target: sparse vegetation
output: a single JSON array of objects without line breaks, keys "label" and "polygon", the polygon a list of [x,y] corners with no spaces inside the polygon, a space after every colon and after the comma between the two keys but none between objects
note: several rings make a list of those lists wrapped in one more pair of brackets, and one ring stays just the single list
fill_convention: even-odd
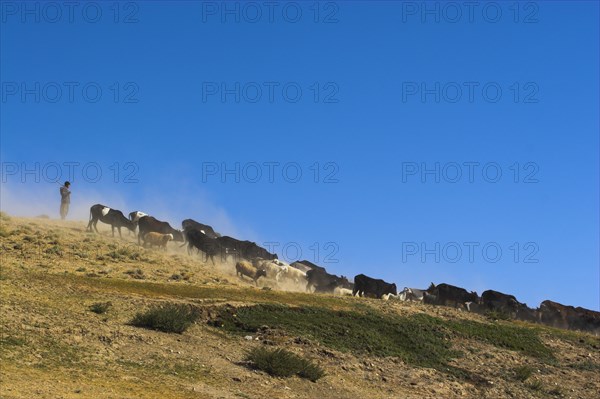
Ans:
[{"label": "sparse vegetation", "polygon": [[549,394],[553,396],[556,396],[561,397],[565,395],[560,387],[554,387],[554,388],[548,391],[548,395]]},{"label": "sparse vegetation", "polygon": [[526,381],[533,373],[533,369],[531,366],[525,365],[524,366],[520,366],[518,367],[514,370],[516,379],[522,382]]},{"label": "sparse vegetation", "polygon": [[256,305],[256,306],[240,308],[235,311],[221,314],[222,323],[225,329],[234,332],[257,332],[263,325],[284,330],[295,335],[310,337],[331,348],[345,352],[378,356],[396,356],[411,364],[440,369],[448,369],[447,361],[459,354],[451,349],[449,341],[449,331],[442,326],[441,320],[425,315],[416,315],[405,318],[393,318],[374,313],[363,313],[344,311],[337,311],[321,308],[294,308],[282,305]]},{"label": "sparse vegetation", "polygon": [[107,312],[113,304],[109,301],[107,302],[98,302],[91,305],[90,304],[89,310],[97,314],[103,314]]},{"label": "sparse vegetation", "polygon": [[198,310],[188,305],[174,304],[168,304],[166,305],[152,308],[144,312],[137,313],[131,321],[130,324],[134,326],[157,330],[164,332],[177,333],[181,334],[193,323],[198,319],[199,315]]},{"label": "sparse vegetation", "polygon": [[485,342],[500,348],[505,348],[521,352],[527,355],[543,359],[552,359],[552,352],[542,344],[536,333],[521,327],[489,324],[464,320],[458,322],[448,321],[422,314],[418,314],[406,317],[389,317],[376,312],[364,313],[331,310],[322,308],[295,308],[282,305],[258,305],[221,312],[220,322],[226,330],[242,333],[257,332],[263,326],[283,330],[292,334],[309,337],[329,347],[340,351],[378,356],[396,356],[410,364],[423,367],[429,367],[453,374],[463,375],[461,370],[449,366],[448,361],[462,355],[457,351],[452,349],[450,343],[453,336],[460,336]]},{"label": "sparse vegetation", "polygon": [[535,380],[526,384],[527,388],[528,388],[533,391],[542,391],[543,389],[543,383],[539,380]]},{"label": "sparse vegetation", "polygon": [[132,260],[136,261],[142,259],[141,253],[137,250],[127,247],[121,247],[123,248],[114,249],[106,254],[106,257],[110,258],[113,260],[119,261]]},{"label": "sparse vegetation", "polygon": [[253,366],[260,370],[264,371],[273,376],[282,377],[289,377],[296,375],[314,382],[326,375],[325,371],[319,366],[314,363],[291,352],[281,348],[275,349],[270,349],[263,347],[256,347],[247,352],[246,360],[252,362]]},{"label": "sparse vegetation", "polygon": [[460,322],[456,321],[446,322],[454,331],[467,338],[473,338],[493,345],[499,348],[504,348],[520,352],[526,355],[546,361],[553,361],[554,359],[551,349],[544,345],[540,339],[536,331],[529,328],[516,326],[508,323],[501,323],[489,324],[477,322],[469,320],[461,320]]},{"label": "sparse vegetation", "polygon": [[591,371],[600,373],[600,364],[594,362],[590,360],[585,360],[585,361],[569,364],[568,367],[569,367],[576,370],[585,371]]},{"label": "sparse vegetation", "polygon": [[0,221],[7,222],[11,220],[11,218],[7,213],[0,211]]},{"label": "sparse vegetation", "polygon": [[5,336],[0,336],[0,347],[5,346],[22,346],[26,344],[27,342],[25,339],[13,336],[7,335],[3,335]]},{"label": "sparse vegetation", "polygon": [[46,249],[45,249],[44,253],[60,256],[64,255],[59,245],[53,245],[53,246]]},{"label": "sparse vegetation", "polygon": [[143,271],[139,268],[135,269],[134,269],[126,271],[125,274],[127,274],[131,277],[137,279],[145,279],[145,275]]},{"label": "sparse vegetation", "polygon": [[0,226],[0,237],[6,237],[10,236],[12,232],[9,232],[1,223]]},{"label": "sparse vegetation", "polygon": [[508,320],[512,320],[509,314],[505,312],[499,311],[489,311],[485,313],[486,318],[487,318],[492,321],[504,320],[504,321]]}]

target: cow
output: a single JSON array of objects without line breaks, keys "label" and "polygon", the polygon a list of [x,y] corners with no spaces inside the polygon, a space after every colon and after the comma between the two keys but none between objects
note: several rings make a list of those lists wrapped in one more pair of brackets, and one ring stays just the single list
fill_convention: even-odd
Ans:
[{"label": "cow", "polygon": [[256,243],[248,241],[241,241],[236,239],[229,236],[224,236],[216,238],[219,242],[222,247],[234,249],[237,255],[243,258],[248,260],[256,258],[261,258],[269,260],[278,259],[277,255],[269,253],[267,250],[257,245]]},{"label": "cow", "polygon": [[305,273],[312,269],[311,268],[311,267],[303,263],[303,262],[296,261],[292,263],[291,262],[290,266]]},{"label": "cow", "polygon": [[311,262],[307,260],[303,260],[301,261],[297,261],[292,263],[291,266],[297,269],[301,270],[306,273],[310,270],[320,270],[326,273],[326,269]]},{"label": "cow", "polygon": [[423,294],[423,303],[426,304],[433,305],[437,305],[437,295],[434,293],[430,293],[426,291]]},{"label": "cow", "polygon": [[600,312],[595,311],[580,307],[575,307],[574,310],[578,316],[576,318],[569,320],[569,324],[571,329],[575,329],[583,331],[587,331],[592,333],[596,335],[600,335]]},{"label": "cow", "polygon": [[352,294],[353,290],[351,289],[340,287],[338,287],[334,289],[334,293],[335,295],[346,296],[352,296]]},{"label": "cow", "polygon": [[557,328],[579,330],[591,332],[597,335],[600,334],[600,312],[593,311],[585,308],[569,306],[548,300],[546,300],[541,303],[539,310],[539,316],[541,323]]},{"label": "cow", "polygon": [[569,327],[568,317],[568,313],[573,311],[566,306],[549,300],[546,300],[541,303],[540,308],[540,319],[541,323],[557,328],[568,329]]},{"label": "cow", "polygon": [[185,231],[185,238],[188,246],[187,249],[188,255],[192,255],[191,254],[194,248],[202,252],[206,255],[205,263],[210,258],[213,265],[215,265],[214,256],[226,252],[226,249],[221,247],[221,246],[217,240],[210,237],[198,230],[194,229],[190,229]]},{"label": "cow", "polygon": [[129,219],[133,222],[138,222],[140,218],[144,216],[148,216],[148,214],[140,211],[134,211],[129,213]]},{"label": "cow", "polygon": [[402,300],[403,301],[416,301],[421,302],[423,301],[426,290],[421,289],[411,288],[405,287],[398,295],[398,299]]},{"label": "cow", "polygon": [[506,294],[492,290],[487,290],[482,293],[480,301],[481,308],[486,311],[493,311],[503,313],[514,319],[518,319],[524,321],[536,321],[536,311],[527,307],[527,305],[519,302],[513,295]]},{"label": "cow", "polygon": [[182,232],[171,227],[169,223],[157,220],[156,218],[147,215],[139,218],[138,225],[139,229],[138,234],[138,244],[140,244],[143,236],[149,232],[155,232],[163,234],[173,234],[173,241],[184,242],[184,237]]},{"label": "cow", "polygon": [[306,282],[306,273],[289,265],[281,266],[281,270],[278,276],[278,281],[289,281],[298,284]]},{"label": "cow", "polygon": [[[134,211],[129,213],[129,219],[136,224],[136,228],[139,220],[139,218],[149,215],[145,213],[140,211]],[[135,231],[131,232],[133,231],[128,230],[129,235],[130,234],[133,233],[135,236]]]},{"label": "cow", "polygon": [[449,303],[456,307],[462,307],[469,308],[468,302],[479,303],[479,298],[476,292],[469,292],[462,288],[443,283],[436,286],[436,285],[432,283],[426,292],[429,295],[433,295],[435,299],[428,298],[427,303],[432,303],[438,305],[448,306]]},{"label": "cow", "polygon": [[[256,258],[252,260],[252,265],[257,269],[264,269],[266,272],[266,277],[274,280],[278,280],[280,274],[285,269],[280,266],[278,260],[267,260],[260,258]],[[284,266],[287,267],[289,266]]]},{"label": "cow", "polygon": [[173,239],[173,234],[164,234],[153,232],[149,232],[144,235],[143,240],[144,241],[143,246],[145,247],[149,243],[151,247],[155,245],[163,248],[166,252],[167,248],[167,243]]},{"label": "cow", "polygon": [[321,268],[317,269],[312,269],[306,272],[306,276],[307,284],[306,289],[309,293],[314,287],[314,292],[327,293],[333,293],[337,287],[347,288],[350,284],[346,277],[340,277],[328,273]]},{"label": "cow", "polygon": [[266,276],[266,271],[263,269],[258,269],[253,266],[250,262],[246,261],[240,261],[236,263],[236,277],[238,274],[242,280],[244,276],[248,276],[254,281],[255,285],[258,285],[257,280],[262,276]]},{"label": "cow", "polygon": [[86,230],[92,231],[92,227],[98,234],[97,226],[98,220],[111,225],[112,235],[114,238],[114,232],[116,226],[120,236],[122,239],[121,231],[121,227],[126,227],[131,231],[135,231],[136,224],[125,217],[121,211],[99,204],[95,204],[90,209],[90,219]]},{"label": "cow", "polygon": [[395,283],[388,283],[383,280],[369,277],[363,274],[359,274],[354,277],[354,287],[352,293],[354,297],[357,293],[360,297],[371,295],[380,300],[385,295],[391,294],[392,295],[397,295],[397,288]]},{"label": "cow", "polygon": [[188,230],[193,229],[198,230],[205,234],[210,238],[215,239],[221,236],[219,233],[215,232],[211,226],[200,223],[192,219],[186,219],[182,221],[182,229],[184,232]]},{"label": "cow", "polygon": [[493,290],[487,290],[482,293],[481,298],[481,302],[487,310],[494,311],[501,311],[509,314],[511,313],[515,313],[519,303],[513,295],[506,294]]}]

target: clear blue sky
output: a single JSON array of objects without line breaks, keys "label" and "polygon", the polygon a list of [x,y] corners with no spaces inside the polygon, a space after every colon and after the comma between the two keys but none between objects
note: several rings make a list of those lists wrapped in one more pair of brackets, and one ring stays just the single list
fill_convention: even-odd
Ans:
[{"label": "clear blue sky", "polygon": [[127,212],[140,209],[177,225],[187,216],[214,225],[217,231],[260,242],[279,242],[278,255],[293,260],[298,254],[347,277],[362,273],[414,288],[444,282],[479,291],[491,288],[510,293],[533,307],[545,299],[599,310],[599,2],[481,2],[475,9],[422,2],[321,2],[317,11],[313,2],[277,2],[272,10],[262,3],[227,3],[227,11],[221,2],[164,2],[102,3],[80,3],[73,10],[63,3],[1,2],[1,104],[2,209],[14,214],[58,213],[57,182],[69,176],[69,162],[79,162],[74,168],[71,218],[85,218],[88,207],[97,201]]}]

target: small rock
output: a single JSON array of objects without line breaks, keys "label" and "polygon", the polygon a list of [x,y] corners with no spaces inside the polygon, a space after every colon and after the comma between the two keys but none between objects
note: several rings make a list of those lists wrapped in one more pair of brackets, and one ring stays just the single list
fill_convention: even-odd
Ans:
[{"label": "small rock", "polygon": [[233,377],[232,380],[237,382],[241,382],[242,380],[238,377]]},{"label": "small rock", "polygon": [[248,335],[243,338],[250,341],[253,340],[253,337],[249,335]]}]

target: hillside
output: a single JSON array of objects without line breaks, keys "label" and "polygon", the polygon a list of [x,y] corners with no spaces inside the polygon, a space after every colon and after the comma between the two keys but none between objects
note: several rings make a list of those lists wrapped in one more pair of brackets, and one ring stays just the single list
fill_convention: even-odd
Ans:
[{"label": "hillside", "polygon": [[[275,282],[259,281],[259,288],[235,276],[233,264],[216,265],[204,264],[198,256],[190,257],[176,243],[169,243],[169,252],[141,248],[125,230],[122,239],[112,237],[104,224],[102,234],[86,233],[85,223],[10,217],[3,214],[0,227],[1,262],[0,285],[2,335],[0,341],[0,398],[436,398],[598,398],[600,393],[600,337],[519,322],[496,320],[452,309],[413,303],[303,293],[300,287],[278,287]],[[315,382],[298,377],[280,378],[255,369],[245,360],[247,351],[255,347],[284,348],[323,367],[327,375]],[[135,315],[153,307],[180,303],[198,314],[199,319],[181,334],[144,329],[130,324]],[[89,307],[110,302],[105,313],[94,313]]]}]

